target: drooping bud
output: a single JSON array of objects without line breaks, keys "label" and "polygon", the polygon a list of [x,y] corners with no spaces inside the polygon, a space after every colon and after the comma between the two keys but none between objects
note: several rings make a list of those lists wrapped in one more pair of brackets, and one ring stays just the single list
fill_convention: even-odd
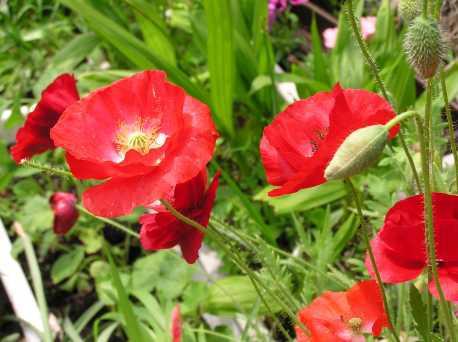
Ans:
[{"label": "drooping bud", "polygon": [[61,192],[56,192],[51,196],[50,200],[50,204],[52,209],[54,213],[54,218],[53,229],[56,234],[61,235],[66,234],[70,230],[77,220],[79,215],[77,210],[75,206],[77,201],[75,195],[71,193]]},{"label": "drooping bud", "polygon": [[399,13],[401,17],[404,21],[409,22],[415,19],[420,13],[420,5],[419,0],[400,0],[398,6]]},{"label": "drooping bud", "polygon": [[377,161],[385,146],[388,136],[388,129],[383,125],[372,125],[357,130],[351,133],[337,150],[328,166],[325,170],[325,177],[327,180],[346,179],[363,171]]},{"label": "drooping bud", "polygon": [[442,4],[440,16],[440,22],[441,32],[444,39],[449,46],[458,54],[458,17],[458,1],[454,0],[444,0]]},{"label": "drooping bud", "polygon": [[441,58],[444,53],[444,47],[439,28],[436,22],[430,19],[421,17],[417,17],[410,25],[404,40],[404,49],[409,62],[420,76],[425,79],[433,77],[437,71]]}]

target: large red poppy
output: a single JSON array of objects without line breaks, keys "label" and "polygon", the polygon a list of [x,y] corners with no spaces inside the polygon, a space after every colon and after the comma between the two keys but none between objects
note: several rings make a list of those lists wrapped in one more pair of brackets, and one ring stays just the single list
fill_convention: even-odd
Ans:
[{"label": "large red poppy", "polygon": [[[278,196],[293,193],[301,189],[315,186],[325,182],[324,171],[342,142],[355,130],[377,124],[384,124],[393,118],[395,114],[387,101],[376,94],[368,91],[355,89],[343,89],[337,84],[331,92],[320,92],[307,99],[297,101],[289,106],[275,118],[271,124],[265,127],[260,146],[261,157],[269,183],[279,187],[269,192],[269,196]],[[391,139],[397,134],[399,127],[395,126],[388,134]]]},{"label": "large red poppy", "polygon": [[[143,248],[151,250],[169,249],[179,244],[184,258],[188,263],[194,263],[198,257],[198,252],[201,246],[203,238],[203,233],[196,229],[183,223],[170,213],[161,205],[156,205],[152,207],[152,213],[144,215],[140,218],[141,228],[140,238]],[[215,176],[207,190],[207,173],[205,169],[195,177],[187,182],[177,185],[171,198],[171,203],[179,212],[204,226],[208,225],[210,215],[215,199],[219,176],[219,171]]]},{"label": "large red poppy", "polygon": [[327,291],[317,298],[309,305],[300,311],[298,315],[299,320],[304,324],[306,331],[296,326],[297,342],[329,342],[342,341],[361,342],[365,341],[363,334],[371,334],[378,337],[384,327],[389,327],[389,323],[384,308],[380,291],[376,282],[372,280],[366,280],[358,283],[348,290],[344,292],[335,292]]},{"label": "large red poppy", "polygon": [[50,204],[52,209],[54,213],[54,217],[53,228],[54,232],[59,235],[63,235],[67,233],[72,227],[78,219],[79,214],[76,207],[75,207],[77,200],[76,196],[72,193],[60,192],[56,192],[51,196],[50,200]]},{"label": "large red poppy", "polygon": [[98,216],[112,217],[130,213],[134,207],[149,204],[171,191],[176,184],[188,181],[203,169],[213,154],[217,134],[207,106],[186,94],[184,90],[166,81],[164,71],[144,71],[116,82],[94,92],[68,108],[51,131],[51,136],[57,146],[63,147],[67,153],[67,161],[72,172],[78,179],[96,179],[105,181],[86,190],[83,196],[83,204],[90,211]]},{"label": "large red poppy", "polygon": [[[396,203],[388,212],[383,226],[371,243],[377,266],[383,281],[387,283],[400,283],[414,279],[427,267],[427,260],[423,213],[423,195],[415,195]],[[453,301],[458,301],[458,250],[455,245],[458,238],[458,196],[441,193],[433,193],[433,212],[435,231],[436,253],[440,283],[446,299]],[[437,297],[437,291],[433,280],[428,286],[432,294]],[[366,265],[370,273],[373,274],[372,266],[366,257]]]},{"label": "large red poppy", "polygon": [[55,147],[53,142],[50,137],[50,129],[54,126],[65,109],[79,99],[78,92],[76,86],[76,81],[72,75],[68,74],[62,74],[55,79],[42,93],[41,98],[34,110],[27,116],[24,126],[19,129],[16,136],[16,143],[11,149],[12,158],[19,164],[23,159],[28,159],[37,154],[42,153]]}]

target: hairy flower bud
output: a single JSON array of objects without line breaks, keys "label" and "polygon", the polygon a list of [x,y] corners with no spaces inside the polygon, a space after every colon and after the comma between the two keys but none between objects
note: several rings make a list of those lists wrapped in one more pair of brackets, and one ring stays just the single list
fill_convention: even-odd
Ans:
[{"label": "hairy flower bud", "polygon": [[398,6],[399,13],[401,17],[404,21],[409,22],[415,19],[420,13],[420,5],[419,0],[400,0]]},{"label": "hairy flower bud", "polygon": [[378,158],[382,152],[386,143],[388,136],[388,129],[383,125],[372,125],[357,130],[351,133],[337,150],[325,171],[325,178],[328,180],[343,179],[348,178],[363,171],[374,163]]},{"label": "hairy flower bud", "polygon": [[437,70],[442,56],[444,52],[444,46],[438,26],[435,21],[421,17],[417,17],[410,25],[404,40],[404,49],[409,62],[420,76],[425,79],[433,77]]}]

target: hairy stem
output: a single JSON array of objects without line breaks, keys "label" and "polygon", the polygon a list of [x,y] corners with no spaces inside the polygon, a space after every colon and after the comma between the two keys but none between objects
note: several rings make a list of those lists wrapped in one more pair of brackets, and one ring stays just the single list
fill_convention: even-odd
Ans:
[{"label": "hairy stem", "polygon": [[353,195],[359,218],[361,222],[361,226],[363,229],[363,235],[364,241],[367,247],[369,257],[371,265],[376,277],[377,282],[381,292],[384,307],[390,327],[392,333],[394,338],[398,342],[400,342],[399,336],[395,330],[391,316],[389,308],[386,294],[382,280],[377,266],[372,248],[369,237],[371,233],[370,228],[364,216],[362,207],[362,203],[357,190],[349,178],[347,181],[351,189]]},{"label": "hairy stem", "polygon": [[449,335],[452,341],[456,341],[456,338],[453,324],[453,320],[449,311],[447,303],[439,281],[435,245],[436,247],[434,225],[431,180],[431,167],[432,163],[431,152],[430,132],[431,114],[432,82],[428,79],[427,88],[427,95],[424,121],[425,125],[424,130],[419,120],[417,120],[421,150],[422,168],[424,187],[424,207],[425,229],[425,235],[427,244],[428,264],[435,285],[439,296],[439,301]]},{"label": "hairy stem", "polygon": [[448,95],[445,81],[445,77],[443,67],[441,67],[440,72],[440,78],[441,88],[443,96],[446,116],[447,117],[451,148],[454,159],[455,173],[455,183],[458,192],[458,157],[456,141],[455,136],[455,132],[453,124],[453,120],[450,108],[449,103]]},{"label": "hairy stem", "polygon": [[[346,14],[350,23],[353,33],[357,40],[360,49],[366,62],[369,66],[374,77],[377,85],[381,92],[384,98],[388,101],[390,101],[389,98],[388,93],[379,72],[378,67],[375,60],[369,51],[367,45],[364,40],[361,34],[358,24],[354,15],[353,8],[353,4],[352,0],[347,0],[346,5]],[[421,185],[420,178],[417,171],[412,157],[406,143],[403,135],[401,130],[398,135],[404,152],[407,158],[409,165],[412,170],[415,181],[420,192],[421,190]]]}]

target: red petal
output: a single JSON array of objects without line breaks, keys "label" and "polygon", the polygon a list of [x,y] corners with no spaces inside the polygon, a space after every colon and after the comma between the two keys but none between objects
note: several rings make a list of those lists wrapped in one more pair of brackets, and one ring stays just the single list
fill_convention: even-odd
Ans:
[{"label": "red petal", "polygon": [[54,126],[65,109],[80,98],[76,86],[76,81],[72,75],[68,74],[62,74],[55,79],[42,93],[41,98],[36,107],[27,117],[24,126],[18,130],[16,137],[16,144],[12,147],[11,152],[12,156],[16,163],[20,163],[24,159],[28,159],[35,155],[54,148],[54,144],[50,137],[50,129]]},{"label": "red petal", "polygon": [[[295,124],[289,121],[289,126],[276,127],[276,141],[272,142],[273,132],[268,136],[270,144],[277,148],[278,154],[298,171],[290,177],[291,170],[287,168],[283,173],[279,172],[283,160],[277,159],[276,163],[272,162],[276,155],[272,152],[264,152],[266,159],[266,172],[272,172],[272,178],[281,187],[270,192],[270,196],[278,196],[293,193],[301,189],[315,186],[325,182],[324,171],[335,152],[349,134],[357,129],[377,124],[384,124],[396,116],[388,102],[376,94],[363,90],[347,89],[343,90],[336,84],[332,93],[324,93],[312,106],[322,109],[321,117],[329,117],[329,126],[323,140],[313,139],[311,135],[307,135],[317,149],[318,150],[310,155],[310,151],[295,149],[287,149],[285,144],[280,144],[282,137],[287,131],[286,127],[301,132],[306,132],[304,127],[311,127],[316,130],[316,120],[304,116],[304,113],[296,112],[299,118],[301,114],[304,118],[303,122],[296,119]],[[394,127],[390,132],[390,138],[397,134],[398,127]],[[303,153],[296,159],[292,152]],[[296,138],[298,144],[305,144],[301,140]],[[278,183],[287,179],[282,185]],[[329,101],[330,96],[335,101]]]},{"label": "red petal", "polygon": [[181,342],[182,334],[182,321],[181,317],[180,308],[178,304],[176,304],[172,312],[172,318],[171,316],[172,324],[171,330],[172,338],[172,342]]},{"label": "red petal", "polygon": [[177,245],[180,241],[184,225],[171,214],[167,212],[162,212],[160,213],[143,215],[140,219],[142,226],[140,236],[142,247],[147,250],[153,250],[168,249]]},{"label": "red petal", "polygon": [[383,327],[389,327],[388,319],[385,312],[381,292],[375,280],[366,280],[358,283],[349,290],[347,292],[348,303],[352,309],[354,317],[360,317],[363,321],[363,326],[370,326],[370,332],[375,336],[379,336]]},{"label": "red petal", "polygon": [[[454,302],[458,301],[458,265],[453,267],[439,267],[439,280],[445,299]],[[439,296],[433,279],[429,284],[429,288],[430,292],[435,296],[433,297],[439,298]]]},{"label": "red petal", "polygon": [[150,204],[154,201],[161,198],[169,192],[173,187],[173,182],[168,182],[167,176],[162,173],[154,172],[146,175],[127,178],[116,178],[109,180],[104,183],[94,186],[86,190],[83,195],[83,203],[87,210],[98,216],[107,217],[114,217],[129,214],[136,206],[146,206]]}]

